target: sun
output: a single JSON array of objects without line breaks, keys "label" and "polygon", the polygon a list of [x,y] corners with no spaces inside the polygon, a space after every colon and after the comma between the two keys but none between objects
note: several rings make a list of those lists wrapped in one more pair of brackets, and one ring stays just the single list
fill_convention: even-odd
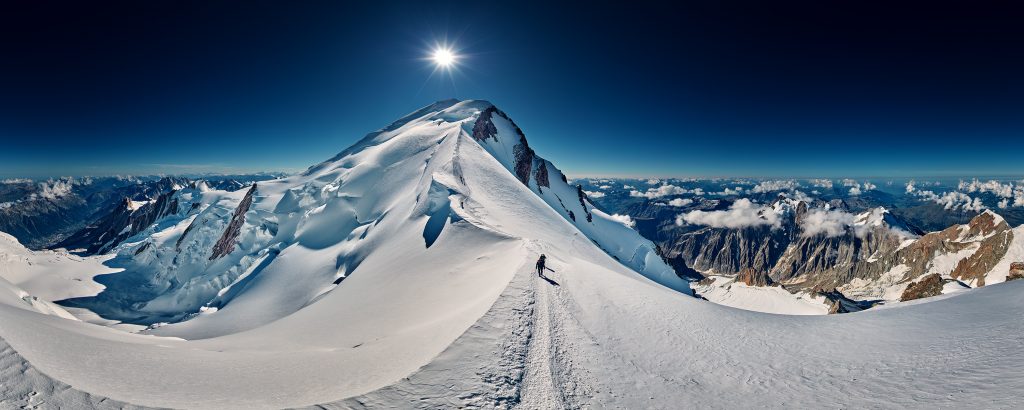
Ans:
[{"label": "sun", "polygon": [[452,66],[455,64],[457,57],[452,51],[451,49],[442,47],[435,49],[432,58],[439,68],[447,68]]}]

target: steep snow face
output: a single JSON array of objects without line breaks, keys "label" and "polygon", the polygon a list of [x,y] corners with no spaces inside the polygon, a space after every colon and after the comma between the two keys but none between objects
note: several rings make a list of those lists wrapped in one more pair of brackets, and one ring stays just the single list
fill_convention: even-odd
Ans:
[{"label": "steep snow face", "polygon": [[[654,244],[593,206],[580,189],[568,185],[560,171],[531,150],[521,130],[502,112],[486,101],[443,101],[420,110],[367,137],[335,158],[313,167],[301,175],[257,184],[247,190],[224,192],[201,186],[180,190],[172,200],[180,211],[116,249],[120,257],[111,263],[127,272],[99,279],[110,288],[104,295],[64,302],[70,306],[88,308],[108,318],[147,325],[179,321],[196,314],[219,311],[214,317],[230,316],[223,309],[238,298],[281,272],[303,272],[287,274],[297,283],[283,285],[289,292],[272,291],[273,307],[258,302],[247,314],[250,320],[234,321],[228,326],[212,326],[191,335],[215,336],[266,323],[298,311],[354,273],[367,257],[375,252],[380,242],[408,226],[423,225],[423,247],[430,248],[448,225],[473,216],[461,216],[471,194],[492,191],[506,203],[514,203],[512,196],[538,197],[573,227],[565,232],[577,233],[576,228],[625,265],[666,286],[689,293],[688,287],[656,253]],[[484,161],[504,167],[501,177],[478,187],[466,184],[464,164]],[[540,217],[537,212],[526,212],[515,215],[508,225],[529,226]],[[154,331],[165,335],[180,327],[194,328],[210,320],[204,316],[188,324]],[[527,191],[519,194],[507,185],[519,185]],[[531,237],[529,231],[516,236]]]},{"label": "steep snow face", "polygon": [[[479,117],[493,106],[483,101],[445,101],[420,110],[369,136],[335,157],[300,174],[228,193],[199,184],[174,193],[180,210],[116,247],[117,255],[109,264],[126,270],[96,279],[108,288],[96,296],[65,300],[65,305],[91,309],[111,319],[153,324],[142,336],[92,326],[43,323],[31,317],[0,310],[0,329],[32,329],[1,334],[16,350],[46,374],[87,391],[140,404],[170,406],[288,407],[324,402],[370,391],[402,378],[431,360],[487,311],[515,273],[530,269],[540,253],[547,253],[555,271],[578,265],[612,270],[653,288],[662,287],[629,267],[676,289],[687,290],[686,282],[676,277],[654,252],[653,245],[622,224],[609,219],[561,178],[561,172],[544,162],[551,177],[545,185],[537,185],[537,169],[531,162],[529,186],[514,159],[526,141],[510,144],[511,121],[494,119],[496,132],[485,142],[472,137]],[[64,366],[84,355],[93,359],[88,367]],[[188,382],[167,386],[167,377]]]},{"label": "steep snow face", "polygon": [[472,137],[507,169],[539,196],[553,209],[570,222],[612,256],[624,264],[661,284],[682,292],[691,293],[687,282],[680,280],[672,268],[665,263],[652,242],[640,236],[636,231],[595,207],[581,187],[568,185],[565,175],[551,163],[536,155],[529,146],[524,134],[505,113],[485,102],[473,102],[477,108],[483,108],[472,130]]}]

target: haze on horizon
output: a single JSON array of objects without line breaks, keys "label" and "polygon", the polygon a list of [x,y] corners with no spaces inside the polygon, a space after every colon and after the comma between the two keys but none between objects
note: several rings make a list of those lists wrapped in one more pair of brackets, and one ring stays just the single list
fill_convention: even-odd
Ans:
[{"label": "haze on horizon", "polygon": [[[1024,147],[1024,59],[1018,50],[1024,35],[1021,12],[999,4],[933,3],[926,9],[908,5],[789,3],[651,5],[622,9],[535,3],[506,7],[450,2],[382,6],[320,3],[293,5],[265,2],[237,5],[188,2],[169,4],[17,4],[0,17],[6,63],[0,67],[0,178],[72,175],[224,173],[302,170],[333,155],[368,133],[417,108],[444,98],[489,99],[515,119],[536,149],[575,176],[807,177],[1020,176],[1019,153]],[[436,72],[429,58],[438,44],[448,45],[459,57],[451,71]]]}]

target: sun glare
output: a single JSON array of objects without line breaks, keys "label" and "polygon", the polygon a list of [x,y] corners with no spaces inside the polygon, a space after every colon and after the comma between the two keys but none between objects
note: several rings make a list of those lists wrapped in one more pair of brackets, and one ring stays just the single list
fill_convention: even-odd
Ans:
[{"label": "sun glare", "polygon": [[454,64],[456,60],[456,56],[450,49],[446,48],[439,48],[434,51],[432,58],[438,66],[442,68],[446,68],[450,67]]}]

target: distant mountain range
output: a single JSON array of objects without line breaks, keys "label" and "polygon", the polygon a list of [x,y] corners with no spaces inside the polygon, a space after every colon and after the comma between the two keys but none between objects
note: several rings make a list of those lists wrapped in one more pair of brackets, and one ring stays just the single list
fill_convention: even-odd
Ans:
[{"label": "distant mountain range", "polygon": [[[631,217],[640,233],[658,243],[663,255],[679,273],[701,281],[693,289],[709,300],[746,308],[781,313],[832,313],[863,309],[878,303],[891,303],[912,298],[916,294],[903,292],[926,276],[939,275],[944,293],[1006,281],[1012,262],[1024,262],[1024,227],[1013,228],[1002,216],[991,210],[980,211],[964,223],[928,233],[886,207],[863,208],[862,198],[856,198],[854,205],[843,199],[794,199],[792,194],[776,193],[774,199],[758,203],[736,196],[719,199],[695,198],[679,208],[668,204],[673,200],[643,200],[615,210]],[[779,287],[786,290],[758,303],[747,287]]]},{"label": "distant mountain range", "polygon": [[37,181],[29,179],[10,179],[0,181],[0,230],[16,238],[23,244],[32,249],[63,247],[76,248],[89,248],[91,254],[110,248],[92,247],[92,242],[100,240],[98,236],[91,238],[91,233],[103,228],[95,225],[110,225],[110,215],[127,209],[137,214],[138,208],[150,203],[177,187],[201,180],[212,189],[235,190],[244,187],[252,182],[277,178],[278,174],[254,174],[250,175],[233,175],[197,177],[167,177],[153,176],[60,178]]}]

